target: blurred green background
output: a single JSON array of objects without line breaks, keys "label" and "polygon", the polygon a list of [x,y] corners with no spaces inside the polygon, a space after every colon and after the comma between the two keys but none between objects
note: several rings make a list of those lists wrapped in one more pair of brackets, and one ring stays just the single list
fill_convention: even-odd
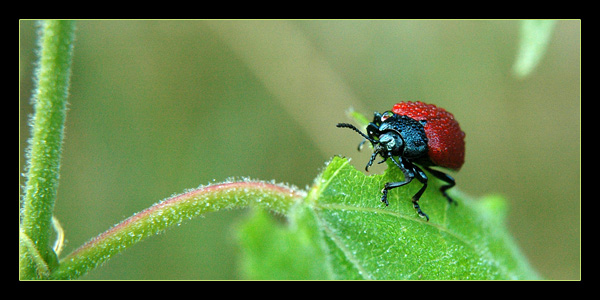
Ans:
[{"label": "blurred green background", "polygon": [[[581,21],[557,21],[545,58],[528,78],[516,79],[511,73],[519,42],[519,21],[324,21],[78,21],[59,190],[55,211],[67,234],[66,254],[119,221],[171,195],[204,184],[237,176],[291,183],[302,188],[308,186],[333,154],[353,157],[352,163],[362,171],[370,151],[356,152],[359,136],[334,127],[337,122],[349,122],[346,112],[351,107],[368,116],[374,111],[383,111],[404,100],[419,100],[444,107],[455,115],[467,135],[466,164],[455,176],[459,190],[476,197],[493,192],[506,196],[512,207],[507,221],[513,235],[534,267],[547,279],[579,279],[581,266],[580,173],[581,75]],[[240,279],[236,266],[238,255],[233,229],[247,211],[241,210],[215,213],[193,220],[132,247],[82,279]],[[20,173],[24,167],[24,151],[29,134],[30,103],[36,47],[35,21],[21,21],[20,26]]]}]

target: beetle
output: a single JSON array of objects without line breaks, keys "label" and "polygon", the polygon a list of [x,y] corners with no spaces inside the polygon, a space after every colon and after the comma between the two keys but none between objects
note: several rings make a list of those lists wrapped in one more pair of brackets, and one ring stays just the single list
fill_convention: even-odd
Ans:
[{"label": "beetle", "polygon": [[415,178],[424,185],[412,198],[412,203],[419,216],[425,218],[429,221],[428,215],[421,210],[418,202],[427,187],[428,178],[423,169],[427,170],[433,176],[446,183],[439,188],[441,192],[450,203],[456,203],[447,193],[448,189],[455,186],[455,180],[448,174],[430,167],[440,167],[457,171],[464,165],[465,147],[465,134],[452,114],[434,105],[417,101],[415,102],[401,102],[394,105],[391,111],[387,111],[383,113],[374,112],[373,121],[368,124],[365,134],[353,125],[346,123],[338,123],[337,128],[350,128],[365,138],[359,145],[359,151],[364,143],[368,140],[373,146],[373,153],[365,168],[366,172],[379,154],[382,158],[381,164],[389,158],[404,173],[404,181],[386,183],[382,191],[381,201],[388,207],[388,191],[408,184]]}]

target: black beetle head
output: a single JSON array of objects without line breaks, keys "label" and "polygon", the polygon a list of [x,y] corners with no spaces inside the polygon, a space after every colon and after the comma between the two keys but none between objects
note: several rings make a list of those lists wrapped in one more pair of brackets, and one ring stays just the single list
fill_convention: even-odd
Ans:
[{"label": "black beetle head", "polygon": [[353,125],[345,123],[336,124],[338,128],[350,128],[365,138],[359,145],[359,150],[364,142],[367,140],[372,144],[374,151],[369,161],[366,166],[366,171],[371,166],[378,154],[384,159],[378,163],[383,163],[389,157],[393,155],[399,155],[402,151],[404,147],[404,142],[399,132],[395,130],[394,123],[395,115],[392,111],[387,111],[382,114],[375,112],[373,122],[369,123],[367,127],[367,135],[363,133]]}]

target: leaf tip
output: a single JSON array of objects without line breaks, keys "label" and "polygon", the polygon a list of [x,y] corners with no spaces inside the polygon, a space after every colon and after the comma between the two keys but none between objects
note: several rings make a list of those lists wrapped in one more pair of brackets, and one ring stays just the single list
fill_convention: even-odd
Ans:
[{"label": "leaf tip", "polygon": [[500,195],[495,194],[491,194],[483,197],[479,203],[485,214],[500,222],[504,222],[506,219],[508,214],[509,208],[508,202]]}]

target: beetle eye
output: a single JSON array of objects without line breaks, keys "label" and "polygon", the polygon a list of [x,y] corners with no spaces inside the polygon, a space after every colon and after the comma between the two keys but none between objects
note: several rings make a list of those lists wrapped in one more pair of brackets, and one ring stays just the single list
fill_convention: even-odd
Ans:
[{"label": "beetle eye", "polygon": [[381,121],[383,122],[394,115],[395,114],[391,111],[388,111],[384,112],[381,116]]}]

